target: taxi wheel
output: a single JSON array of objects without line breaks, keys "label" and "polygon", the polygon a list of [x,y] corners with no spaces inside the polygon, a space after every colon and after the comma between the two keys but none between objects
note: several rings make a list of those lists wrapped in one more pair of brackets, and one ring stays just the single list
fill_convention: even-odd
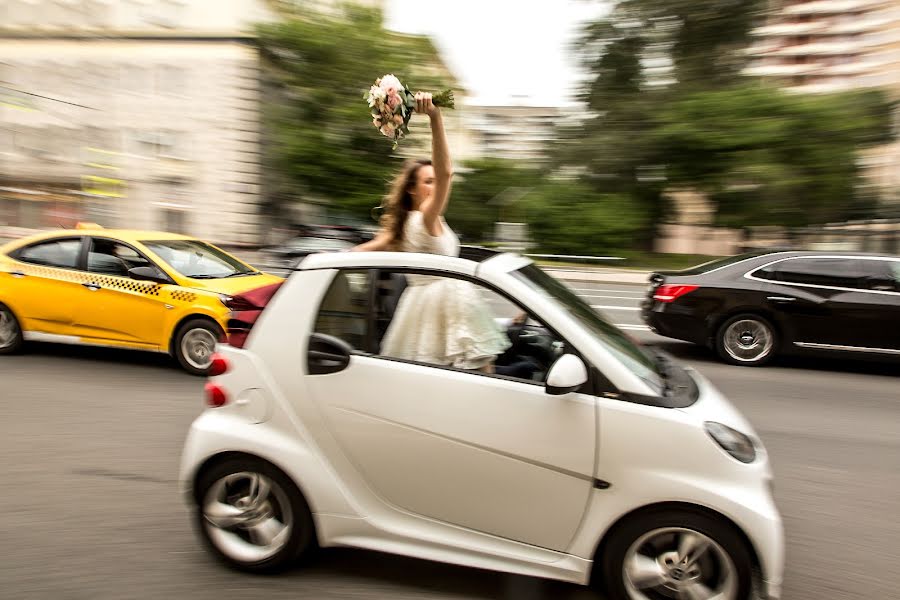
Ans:
[{"label": "taxi wheel", "polygon": [[178,331],[175,337],[173,345],[173,353],[180,364],[186,371],[194,375],[205,376],[208,370],[217,343],[223,339],[223,332],[217,324],[207,319],[197,318],[185,322]]},{"label": "taxi wheel", "polygon": [[12,354],[18,351],[21,347],[23,343],[23,336],[20,324],[14,314],[6,305],[0,303],[0,354]]}]

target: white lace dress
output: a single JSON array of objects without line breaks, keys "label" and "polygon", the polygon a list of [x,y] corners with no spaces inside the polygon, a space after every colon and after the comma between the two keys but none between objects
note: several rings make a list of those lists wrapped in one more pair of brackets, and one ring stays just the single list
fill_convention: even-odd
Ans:
[{"label": "white lace dress", "polygon": [[[407,284],[382,343],[381,355],[467,369],[478,369],[490,363],[510,346],[508,338],[496,323],[477,286],[463,280],[414,274],[407,274]],[[459,256],[459,240],[441,217],[442,233],[438,236],[431,236],[425,227],[423,215],[418,211],[410,211],[404,230],[403,251]]]}]

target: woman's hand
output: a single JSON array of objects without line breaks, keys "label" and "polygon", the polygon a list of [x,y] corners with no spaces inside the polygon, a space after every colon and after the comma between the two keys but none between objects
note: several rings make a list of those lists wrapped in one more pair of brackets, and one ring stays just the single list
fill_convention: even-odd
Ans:
[{"label": "woman's hand", "polygon": [[422,113],[432,117],[439,113],[439,108],[433,104],[432,94],[427,92],[418,92],[415,94],[416,106],[416,112]]}]

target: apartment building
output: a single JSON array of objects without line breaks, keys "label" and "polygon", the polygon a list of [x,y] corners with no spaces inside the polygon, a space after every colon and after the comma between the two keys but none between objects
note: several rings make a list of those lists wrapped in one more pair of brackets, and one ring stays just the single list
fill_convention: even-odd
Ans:
[{"label": "apartment building", "polygon": [[0,0],[0,225],[30,228],[66,226],[83,219],[109,226],[179,231],[228,244],[253,244],[262,236],[260,214],[259,63],[251,41],[253,24],[274,17],[264,1],[247,0]]},{"label": "apartment building", "polygon": [[[756,40],[749,50],[752,61],[745,73],[773,80],[791,91],[809,93],[828,93],[870,88],[883,88],[895,99],[900,99],[900,0],[782,0],[773,3],[772,13],[767,23],[754,32]],[[900,213],[900,141],[870,150],[862,158],[869,181],[882,197],[886,214]],[[896,115],[893,126],[900,135],[900,115]]]}]

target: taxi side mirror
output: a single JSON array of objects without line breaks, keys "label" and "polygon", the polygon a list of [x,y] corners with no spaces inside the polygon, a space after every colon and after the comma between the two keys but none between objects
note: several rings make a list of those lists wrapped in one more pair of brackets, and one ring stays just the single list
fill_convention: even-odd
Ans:
[{"label": "taxi side mirror", "polygon": [[169,279],[155,268],[146,266],[142,266],[129,269],[128,272],[130,278],[141,281],[149,281],[162,284],[171,283]]}]

